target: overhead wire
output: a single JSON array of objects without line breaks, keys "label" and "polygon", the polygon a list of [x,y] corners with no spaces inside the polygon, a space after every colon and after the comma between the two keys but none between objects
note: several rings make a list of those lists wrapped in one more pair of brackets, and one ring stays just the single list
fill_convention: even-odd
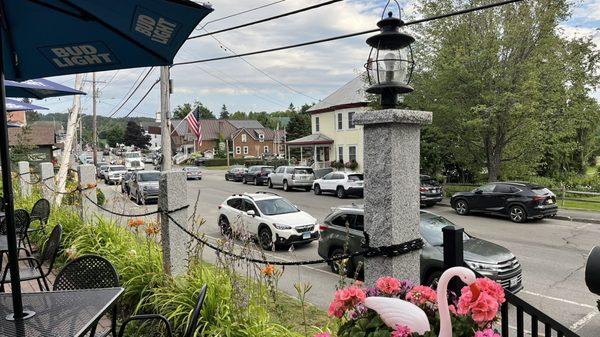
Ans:
[{"label": "overhead wire", "polygon": [[109,116],[109,118],[113,117],[116,113],[122,109],[123,107],[131,98],[137,91],[148,77],[154,68],[155,67],[151,67],[146,73],[142,79],[135,88],[129,95],[125,100],[125,101],[120,104],[119,107],[114,110]]},{"label": "overhead wire", "polygon": [[285,2],[287,0],[279,0],[266,4],[262,5],[246,10],[245,10],[232,14],[216,19],[207,22],[201,27],[195,29],[195,30],[200,31],[210,24],[216,22],[220,21],[234,17],[251,12],[271,6],[282,2]]}]

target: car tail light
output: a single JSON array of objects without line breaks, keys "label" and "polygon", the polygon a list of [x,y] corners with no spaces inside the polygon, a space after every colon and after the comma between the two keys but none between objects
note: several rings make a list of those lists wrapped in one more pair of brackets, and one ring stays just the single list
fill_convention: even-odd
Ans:
[{"label": "car tail light", "polygon": [[324,225],[319,225],[319,231],[323,231],[328,230],[328,227]]},{"label": "car tail light", "polygon": [[533,197],[533,201],[542,201],[546,199],[546,196],[540,195],[536,195],[534,196]]},{"label": "car tail light", "polygon": [[263,175],[261,174],[263,173],[259,172],[257,173],[257,177],[259,177]]},{"label": "car tail light", "polygon": [[420,187],[420,192],[427,192],[428,190],[428,188],[424,187]]}]

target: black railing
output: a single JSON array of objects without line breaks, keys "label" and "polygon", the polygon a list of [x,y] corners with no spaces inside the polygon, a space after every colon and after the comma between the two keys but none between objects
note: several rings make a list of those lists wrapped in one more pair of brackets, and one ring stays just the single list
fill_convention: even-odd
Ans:
[{"label": "black railing", "polygon": [[[500,311],[501,321],[501,337],[525,337],[525,335],[533,337],[581,337],[575,333],[516,295],[507,290],[505,292],[506,301],[502,306]],[[464,264],[463,239],[463,229],[452,226],[443,227],[444,247],[444,269],[456,266],[467,266]],[[457,293],[460,293],[461,284],[451,284],[449,288],[453,290]],[[516,326],[510,326],[511,311],[514,311]],[[526,322],[525,318],[529,318],[530,322],[530,330],[527,332],[525,326]],[[509,310],[512,306],[515,310]],[[515,332],[511,333],[512,328]],[[478,272],[474,272],[479,276]]]}]

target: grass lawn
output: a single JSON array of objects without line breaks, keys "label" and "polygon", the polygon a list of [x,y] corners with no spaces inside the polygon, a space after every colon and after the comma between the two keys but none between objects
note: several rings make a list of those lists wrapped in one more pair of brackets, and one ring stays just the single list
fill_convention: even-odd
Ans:
[{"label": "grass lawn", "polygon": [[226,166],[205,166],[201,168],[204,170],[227,170],[229,167],[225,165]]},{"label": "grass lawn", "polygon": [[[277,298],[278,305],[269,307],[272,321],[291,329],[293,331],[303,333],[304,329],[302,309],[301,303],[298,299],[284,293],[280,293]],[[329,320],[326,311],[310,304],[305,304],[306,326],[309,327],[326,327]]]},{"label": "grass lawn", "polygon": [[[557,203],[559,207],[560,208],[577,210],[592,211],[596,211],[600,212],[600,203],[587,202],[583,201],[573,201],[565,200],[564,202],[564,206],[561,200],[557,200]],[[600,201],[600,198],[596,197],[594,198],[589,198],[590,200],[595,201]]]}]

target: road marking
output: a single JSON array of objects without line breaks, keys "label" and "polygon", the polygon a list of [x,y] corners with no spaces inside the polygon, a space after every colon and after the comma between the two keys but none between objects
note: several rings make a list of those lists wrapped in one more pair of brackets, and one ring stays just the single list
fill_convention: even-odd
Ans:
[{"label": "road marking", "polygon": [[591,312],[578,321],[571,325],[570,329],[574,331],[576,331],[578,330],[591,321],[599,312],[596,310],[595,310]]},{"label": "road marking", "polygon": [[571,304],[587,308],[595,309],[597,307],[590,305],[576,302],[560,298],[554,297],[532,292],[525,290],[523,290],[520,292],[534,296],[542,297],[543,298],[557,301],[569,304]]}]

